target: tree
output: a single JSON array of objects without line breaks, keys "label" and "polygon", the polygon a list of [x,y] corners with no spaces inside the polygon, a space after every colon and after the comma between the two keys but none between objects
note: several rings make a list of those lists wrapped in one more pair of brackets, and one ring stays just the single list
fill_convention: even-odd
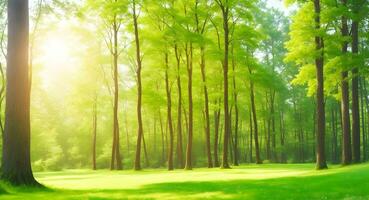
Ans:
[{"label": "tree", "polygon": [[137,142],[136,149],[136,153],[134,169],[136,170],[140,170],[141,168],[140,162],[141,154],[141,142],[143,138],[143,133],[142,112],[142,83],[141,79],[142,63],[142,57],[140,47],[140,41],[138,29],[138,19],[139,15],[137,12],[137,4],[136,0],[133,0],[132,4],[132,8],[134,29],[135,40],[136,50],[136,62],[137,84],[137,113],[138,129]]},{"label": "tree", "polygon": [[37,186],[39,185],[33,176],[30,157],[30,102],[29,79],[28,49],[29,45],[29,34],[28,0],[14,0],[8,2],[8,23],[7,76],[7,86],[5,124],[5,128],[3,138],[2,176],[2,179],[16,185],[30,185]]},{"label": "tree", "polygon": [[[325,155],[325,118],[324,95],[324,54],[323,50],[324,46],[324,41],[323,37],[317,34],[315,37],[315,43],[316,49],[318,53],[317,57],[315,58],[316,74],[317,84],[316,93],[317,127],[316,146],[317,144],[316,157],[317,155],[316,162],[316,169],[326,169],[327,167]],[[321,27],[321,9],[320,0],[314,0],[315,27],[316,31],[319,31]]]},{"label": "tree", "polygon": [[224,133],[223,150],[223,154],[222,159],[221,168],[230,168],[228,161],[228,148],[230,136],[230,123],[228,99],[228,82],[229,48],[229,21],[230,1],[226,0],[224,1],[220,0],[216,0],[216,2],[220,8],[223,21],[224,41],[224,58],[222,59],[223,73],[223,91],[224,89],[223,98],[223,102],[224,108],[223,106],[224,116]]},{"label": "tree", "polygon": [[[326,169],[327,167],[325,153],[325,120],[324,87],[324,60],[325,52],[324,40],[325,33],[322,27],[321,16],[321,0],[315,0],[312,2],[305,2],[302,4],[300,9],[293,19],[293,23],[291,24],[290,39],[286,44],[286,46],[289,52],[286,56],[285,61],[295,63],[299,66],[301,66],[299,73],[292,82],[296,84],[303,83],[303,84],[308,83],[308,95],[314,94],[315,96],[316,116],[314,125],[316,125],[316,137],[315,135],[316,145],[315,151],[316,157],[316,169]],[[305,45],[303,49],[296,45],[298,43],[304,43]]]},{"label": "tree", "polygon": [[[348,71],[344,69],[343,70],[341,74],[341,96],[342,94],[341,101],[342,118],[343,136],[342,161],[342,164],[345,165],[350,164],[352,160],[351,147],[350,123],[349,102],[349,90],[348,75]],[[349,33],[348,32],[348,22],[347,17],[343,15],[342,18],[342,26],[341,31],[342,37],[347,37]],[[344,41],[342,45],[342,54],[346,56],[348,49],[348,42]],[[346,0],[342,0],[343,7],[347,7],[347,3]]]}]

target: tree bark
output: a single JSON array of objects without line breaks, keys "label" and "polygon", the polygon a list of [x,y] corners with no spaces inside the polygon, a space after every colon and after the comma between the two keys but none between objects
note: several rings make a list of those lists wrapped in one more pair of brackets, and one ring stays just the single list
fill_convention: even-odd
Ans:
[{"label": "tree bark", "polygon": [[[324,93],[324,75],[323,71],[324,65],[324,42],[321,36],[315,35],[315,43],[316,49],[319,53],[319,56],[315,59],[316,71],[317,86],[316,91],[316,99],[317,121],[317,125],[316,146],[316,169],[326,169],[327,167],[325,153],[325,116]],[[320,0],[314,0],[315,24],[315,28],[318,32],[321,26],[320,21],[320,15],[321,9]]]},{"label": "tree bark", "polygon": [[220,2],[218,2],[222,12],[223,21],[224,37],[224,49],[223,70],[223,87],[224,91],[223,95],[224,117],[224,133],[223,150],[223,154],[222,159],[221,168],[230,168],[228,161],[228,149],[230,134],[230,128],[228,97],[228,81],[229,49],[229,5],[224,5]]},{"label": "tree bark", "polygon": [[113,60],[114,92],[114,97],[113,118],[113,140],[112,151],[111,170],[118,169],[116,170],[120,170],[122,169],[122,165],[120,151],[119,127],[118,115],[119,97],[119,88],[118,81],[119,77],[118,70],[118,37],[119,26],[117,23],[117,16],[114,16],[113,25],[113,35],[114,39],[113,44]]},{"label": "tree bark", "polygon": [[208,91],[206,81],[205,59],[205,48],[203,47],[200,48],[201,59],[200,63],[201,73],[203,83],[204,97],[204,106],[205,126],[205,131],[206,147],[206,151],[208,164],[208,168],[212,168],[213,166],[211,151],[210,134],[210,125],[209,106],[209,102]]},{"label": "tree bark", "polygon": [[[357,66],[355,66],[352,70],[352,125],[352,134],[353,158],[353,162],[355,163],[359,163],[361,162],[361,158],[360,145],[361,145],[360,138],[360,124],[359,103],[359,75]],[[352,28],[351,26],[352,36],[352,52],[354,56],[358,54],[359,36],[358,37],[359,27],[359,23],[357,19],[352,20]],[[354,10],[355,14],[357,12],[358,2],[354,1]]]},{"label": "tree bark", "polygon": [[2,179],[14,185],[26,185],[39,186],[33,175],[31,167],[30,150],[30,105],[29,68],[28,59],[29,55],[28,51],[29,45],[29,19],[28,0],[12,0],[8,2],[8,27],[7,72],[7,87],[5,115],[5,128],[3,138],[2,174],[1,175]]},{"label": "tree bark", "polygon": [[177,65],[177,79],[178,97],[177,124],[177,162],[178,160],[177,166],[180,168],[184,168],[183,152],[183,148],[182,129],[182,88],[181,84],[180,67],[180,61],[181,57],[176,44],[174,48],[176,57]]},{"label": "tree bark", "polygon": [[136,3],[137,2],[133,1],[133,15],[134,33],[135,37],[136,53],[136,63],[137,89],[137,114],[138,126],[136,151],[134,167],[135,170],[141,170],[141,143],[143,139],[143,133],[142,112],[142,83],[141,76],[142,64],[142,60],[140,48],[140,41],[138,29],[138,16],[136,12]]},{"label": "tree bark", "polygon": [[173,162],[173,152],[174,148],[173,127],[172,121],[171,100],[171,92],[169,80],[169,66],[168,53],[165,53],[165,63],[166,67],[165,74],[166,92],[167,98],[167,120],[169,131],[169,142],[168,159],[168,170],[172,170],[174,169]]},{"label": "tree bark", "polygon": [[[344,69],[341,74],[341,99],[342,121],[343,140],[342,155],[342,163],[343,165],[347,165],[351,163],[352,161],[351,143],[350,128],[349,94],[348,72]],[[342,33],[342,37],[347,37],[348,35],[348,29],[347,20],[346,16],[342,16],[342,27],[341,31]],[[344,41],[342,45],[342,54],[345,55],[347,54],[348,42]],[[347,5],[346,4],[345,0],[341,0],[345,7]]]},{"label": "tree bark", "polygon": [[[255,150],[256,165],[257,164],[262,164],[262,161],[260,157],[260,154],[258,138],[258,128],[256,110],[255,104],[254,89],[254,84],[252,80],[250,80],[250,98],[252,114],[254,134]],[[249,69],[250,75],[252,74],[250,67]]]},{"label": "tree bark", "polygon": [[236,74],[235,68],[236,66],[234,57],[233,52],[233,45],[232,48],[232,64],[233,78],[233,96],[234,102],[235,118],[234,137],[234,147],[233,151],[234,153],[234,157],[233,162],[235,166],[238,166],[239,164],[239,158],[238,139],[239,118],[238,99],[238,94],[236,86],[236,78],[235,74]]},{"label": "tree bark", "polygon": [[187,64],[188,84],[188,101],[189,105],[188,116],[188,138],[186,152],[186,158],[185,169],[188,170],[192,170],[192,154],[193,134],[193,108],[192,87],[192,73],[193,65],[192,61],[193,57],[193,49],[192,44],[191,42],[188,48],[188,44],[186,44],[186,58]]},{"label": "tree bark", "polygon": [[[218,167],[220,166],[219,161],[218,153],[219,135],[220,117],[220,110],[218,107],[214,113],[214,130],[215,128],[214,133],[214,151],[213,149],[214,155],[214,167]],[[220,105],[220,101],[219,99],[219,103]]]}]

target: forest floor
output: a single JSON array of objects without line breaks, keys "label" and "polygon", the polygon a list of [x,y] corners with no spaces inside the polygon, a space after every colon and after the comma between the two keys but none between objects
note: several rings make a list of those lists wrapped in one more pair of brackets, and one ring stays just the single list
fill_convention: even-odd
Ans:
[{"label": "forest floor", "polygon": [[1,192],[0,199],[19,199],[26,200],[30,199],[45,200],[73,199],[77,200],[84,199],[98,200],[117,199],[236,199],[327,199],[369,199],[369,164],[354,165],[349,167],[331,166],[329,170],[316,171],[313,164],[266,164],[262,165],[244,165],[230,169],[210,169],[202,168],[191,171],[177,170],[169,172],[163,169],[146,170],[135,172],[131,170],[121,171],[114,171],[100,170],[96,171],[86,170],[71,170],[59,172],[45,172],[35,173],[37,180],[51,189],[12,188],[4,184],[0,184],[5,191]]}]

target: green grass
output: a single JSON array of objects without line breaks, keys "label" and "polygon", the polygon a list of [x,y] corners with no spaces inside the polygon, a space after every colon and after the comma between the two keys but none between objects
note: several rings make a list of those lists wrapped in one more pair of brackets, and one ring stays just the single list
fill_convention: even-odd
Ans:
[{"label": "green grass", "polygon": [[271,164],[259,165],[246,165],[225,170],[217,169],[196,169],[192,171],[177,170],[170,172],[163,170],[146,170],[138,172],[130,171],[113,172],[102,170],[98,171],[82,170],[74,170],[59,172],[44,172],[34,174],[39,181],[51,189],[45,190],[21,188],[14,188],[1,184],[0,188],[6,189],[7,193],[0,192],[0,199],[35,199],[40,200],[77,199],[92,199],[96,200],[115,199],[238,199],[337,199],[369,199],[369,164],[356,165],[348,167],[330,166],[330,170],[316,171],[313,164],[289,164],[285,165]]}]

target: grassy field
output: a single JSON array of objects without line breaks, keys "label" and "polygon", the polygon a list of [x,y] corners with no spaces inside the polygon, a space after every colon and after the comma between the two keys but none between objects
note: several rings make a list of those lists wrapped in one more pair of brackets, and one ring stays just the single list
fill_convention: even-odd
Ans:
[{"label": "grassy field", "polygon": [[33,199],[49,200],[68,199],[92,199],[96,200],[115,199],[232,199],[329,199],[369,199],[369,164],[365,164],[348,167],[330,166],[330,170],[314,171],[314,164],[290,164],[284,165],[267,164],[259,166],[251,165],[246,165],[225,170],[217,169],[196,169],[192,171],[177,170],[170,172],[163,170],[145,170],[140,172],[128,171],[114,172],[102,170],[98,171],[82,170],[75,170],[59,172],[44,172],[35,174],[38,180],[50,189],[39,190],[24,188],[13,188],[2,184],[3,190],[0,190],[0,199],[20,199],[24,200]]}]

